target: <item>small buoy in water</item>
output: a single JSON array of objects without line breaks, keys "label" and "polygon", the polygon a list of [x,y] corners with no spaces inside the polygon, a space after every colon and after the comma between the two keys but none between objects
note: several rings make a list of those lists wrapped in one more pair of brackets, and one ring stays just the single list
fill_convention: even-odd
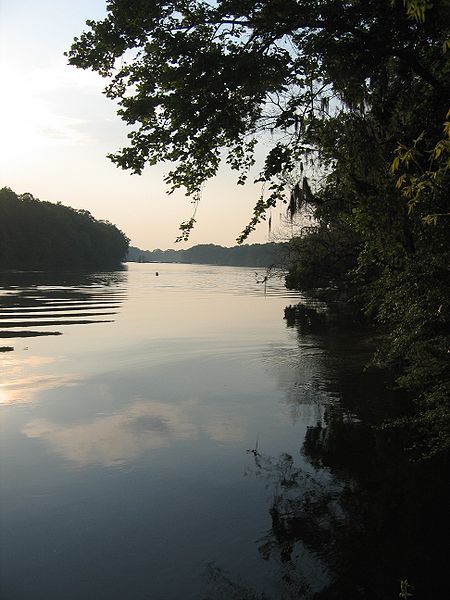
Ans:
[{"label": "small buoy in water", "polygon": [[157,272],[154,274],[157,276],[159,276],[159,273]]}]

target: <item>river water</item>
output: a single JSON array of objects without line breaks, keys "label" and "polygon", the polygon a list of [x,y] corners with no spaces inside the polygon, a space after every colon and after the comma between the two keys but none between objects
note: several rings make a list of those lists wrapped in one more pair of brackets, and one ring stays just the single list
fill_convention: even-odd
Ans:
[{"label": "river water", "polygon": [[299,294],[288,292],[277,277],[260,284],[265,273],[246,268],[167,264],[128,264],[123,271],[80,275],[33,273],[3,274],[0,278],[0,345],[15,349],[0,353],[1,483],[1,517],[0,596],[4,600],[181,600],[260,598],[398,598],[400,580],[416,583],[419,562],[426,581],[443,567],[435,561],[427,571],[419,544],[425,529],[431,538],[423,542],[427,552],[438,542],[428,526],[418,527],[413,513],[405,523],[402,516],[418,481],[416,472],[403,490],[392,489],[410,468],[374,454],[378,441],[352,404],[365,397],[365,414],[369,421],[375,421],[378,377],[360,373],[372,350],[365,335],[315,330],[310,319],[283,320],[284,308],[303,300]]}]

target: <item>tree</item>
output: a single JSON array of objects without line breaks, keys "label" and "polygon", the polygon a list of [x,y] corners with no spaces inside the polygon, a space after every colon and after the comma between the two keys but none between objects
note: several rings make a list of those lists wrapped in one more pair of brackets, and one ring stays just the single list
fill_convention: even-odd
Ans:
[{"label": "tree", "polygon": [[[76,40],[68,54],[70,64],[96,71],[109,80],[105,93],[120,104],[119,115],[133,128],[129,134],[130,145],[110,157],[120,167],[141,173],[145,165],[163,161],[176,163],[166,178],[171,190],[184,186],[187,194],[198,198],[203,183],[217,172],[221,156],[239,173],[238,181],[243,184],[248,169],[253,163],[253,153],[257,138],[263,131],[276,133],[260,179],[266,183],[270,194],[257,203],[253,220],[245,231],[247,236],[267,210],[282,194],[286,178],[308,154],[320,148],[324,123],[338,119],[341,114],[365,114],[368,105],[382,104],[385,114],[395,101],[395,93],[405,81],[416,80],[436,97],[434,108],[438,109],[439,99],[448,98],[449,86],[442,73],[441,45],[445,40],[445,27],[448,5],[443,1],[429,11],[426,21],[420,24],[409,18],[400,2],[381,0],[355,2],[296,0],[222,0],[214,4],[197,0],[109,0],[107,17],[100,22],[88,21],[89,30]],[[182,231],[186,236],[193,225],[192,221],[183,225]],[[446,113],[439,106],[438,117],[441,124]],[[422,2],[408,2],[413,15],[414,6]]]},{"label": "tree", "polygon": [[[110,156],[118,166],[140,174],[145,165],[168,160],[173,166],[167,178],[170,192],[181,186],[197,203],[203,183],[216,173],[222,157],[238,174],[238,183],[244,183],[254,160],[255,145],[261,137],[269,146],[258,181],[263,189],[251,221],[238,239],[242,242],[277,201],[285,201],[292,216],[308,203],[320,228],[311,239],[299,242],[302,266],[290,277],[290,286],[301,286],[307,278],[309,288],[329,282],[356,293],[364,308],[390,335],[382,356],[401,373],[400,382],[411,390],[417,427],[427,439],[425,453],[439,452],[450,446],[450,410],[447,399],[448,383],[443,384],[446,360],[444,327],[448,320],[448,291],[445,277],[448,261],[449,124],[447,120],[449,91],[449,1],[403,0],[347,0],[219,0],[213,3],[199,0],[109,0],[107,18],[98,22],[88,21],[89,30],[76,40],[68,54],[69,64],[95,70],[107,79],[106,96],[119,101],[119,115],[130,125],[129,146]],[[327,257],[331,248],[342,255],[333,271]],[[187,239],[195,218],[181,225],[181,238]],[[328,251],[316,253],[326,243]]]}]

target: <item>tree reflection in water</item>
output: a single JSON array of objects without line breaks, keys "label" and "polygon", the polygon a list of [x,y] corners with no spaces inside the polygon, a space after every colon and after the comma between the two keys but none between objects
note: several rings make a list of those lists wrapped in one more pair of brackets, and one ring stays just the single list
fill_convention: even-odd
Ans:
[{"label": "tree reflection in water", "polygon": [[[407,579],[414,587],[414,598],[442,597],[447,588],[448,558],[442,549],[447,548],[449,492],[442,475],[447,472],[448,462],[444,459],[413,464],[387,435],[346,417],[341,407],[328,407],[325,413],[324,422],[308,429],[302,451],[317,471],[312,475],[296,467],[293,457],[285,455],[276,460],[260,455],[254,458],[257,472],[276,480],[271,510],[272,526],[259,549],[264,559],[277,559],[284,568],[282,578],[291,588],[293,583],[298,589],[291,597],[309,597],[317,599],[366,598],[377,599],[398,597],[399,581]],[[317,572],[325,573],[323,584],[318,590]]]},{"label": "tree reflection in water", "polygon": [[[449,463],[448,457],[443,456],[415,463],[404,447],[409,441],[406,433],[378,427],[384,418],[396,413],[399,404],[405,400],[389,390],[381,374],[363,368],[368,356],[366,335],[353,336],[348,332],[339,342],[334,323],[330,331],[325,318],[311,318],[307,311],[301,311],[303,317],[295,321],[300,337],[319,335],[331,373],[330,386],[337,400],[325,407],[320,421],[308,428],[301,450],[302,461],[286,453],[277,458],[268,456],[256,449],[249,451],[254,456],[254,474],[266,479],[273,495],[270,511],[272,527],[258,544],[261,558],[278,565],[281,588],[276,600],[299,598],[319,600],[358,599],[381,600],[399,597],[402,582],[408,581],[413,600],[445,597],[448,592],[448,543],[450,494],[446,479]],[[261,600],[270,596],[259,595],[235,584],[218,568],[209,572],[215,589],[214,598],[248,598]],[[288,327],[294,325],[291,317]],[[309,462],[305,469],[304,458]]]},{"label": "tree reflection in water", "polygon": [[[126,270],[122,268],[115,271],[105,272],[56,272],[34,271],[27,272],[13,271],[0,272],[0,339],[7,339],[62,335],[60,329],[70,325],[79,325],[112,322],[126,296]],[[57,327],[59,330],[49,330],[48,327]]]}]

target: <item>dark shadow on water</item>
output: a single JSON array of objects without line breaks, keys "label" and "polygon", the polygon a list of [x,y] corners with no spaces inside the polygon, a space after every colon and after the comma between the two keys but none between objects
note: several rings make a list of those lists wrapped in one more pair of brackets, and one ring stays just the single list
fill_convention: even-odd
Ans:
[{"label": "dark shadow on water", "polygon": [[252,475],[265,479],[272,496],[270,511],[271,527],[258,542],[259,555],[278,576],[279,593],[264,595],[233,581],[233,576],[215,568],[207,572],[212,593],[204,598],[214,600],[225,598],[273,599],[350,600],[354,599],[383,600],[398,598],[403,584],[411,592],[413,600],[448,597],[448,535],[450,522],[449,456],[444,456],[416,463],[405,449],[408,442],[405,432],[379,427],[382,419],[396,414],[407,400],[392,389],[390,375],[373,368],[365,368],[375,345],[370,332],[338,326],[337,321],[302,308],[291,316],[288,326],[297,328],[300,345],[308,341],[323,348],[322,362],[326,367],[326,384],[332,399],[324,408],[316,424],[308,428],[303,442],[299,441],[299,456],[284,454],[278,457],[268,456],[256,449],[249,451],[253,461]]},{"label": "dark shadow on water", "polygon": [[[277,459],[262,455],[255,457],[256,472],[273,482],[273,501],[270,511],[272,527],[260,542],[259,551],[263,559],[277,562],[281,579],[287,588],[294,584],[296,589],[286,589],[286,597],[325,599],[357,598],[378,599],[398,597],[400,580],[407,580],[414,588],[414,598],[432,598],[445,597],[447,592],[448,557],[443,549],[447,547],[449,494],[442,476],[448,472],[448,460],[412,464],[394,443],[381,434],[376,434],[364,424],[346,419],[342,410],[329,408],[323,422],[308,430],[302,450],[303,455],[317,468],[313,476],[298,467],[294,457],[285,454]],[[322,581],[316,576],[323,573]]]},{"label": "dark shadow on water", "polygon": [[126,288],[127,272],[126,268],[118,271],[93,273],[77,272],[60,273],[39,271],[33,272],[0,272],[0,338],[29,337],[52,335],[61,335],[61,331],[47,330],[48,327],[63,327],[72,325],[113,322],[112,318],[117,312],[126,296]]}]

